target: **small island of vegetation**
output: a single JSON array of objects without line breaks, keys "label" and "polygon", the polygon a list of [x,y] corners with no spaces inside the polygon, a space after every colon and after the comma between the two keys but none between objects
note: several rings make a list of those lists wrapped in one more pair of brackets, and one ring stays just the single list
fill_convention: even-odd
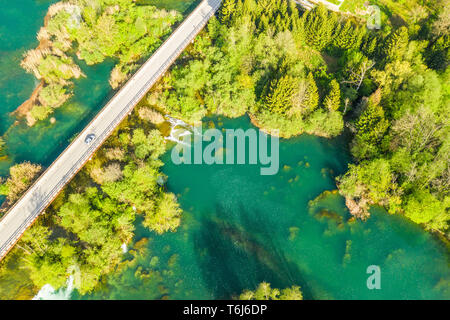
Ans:
[{"label": "small island of vegetation", "polygon": [[266,282],[261,282],[258,286],[255,291],[245,290],[239,297],[240,300],[303,300],[303,296],[301,290],[299,286],[292,286],[291,288],[287,288],[280,290],[275,288],[271,288],[270,284]]},{"label": "small island of vegetation", "polygon": [[160,10],[150,5],[137,5],[134,1],[126,0],[115,1],[107,0],[83,1],[72,0],[58,2],[50,6],[45,20],[45,24],[38,33],[39,47],[27,52],[21,64],[23,68],[34,75],[41,83],[36,89],[32,97],[18,109],[18,114],[26,116],[28,125],[32,126],[36,121],[45,119],[57,108],[64,104],[72,96],[73,80],[85,76],[76,61],[81,60],[90,65],[101,63],[106,59],[113,59],[118,62],[111,73],[109,83],[113,89],[118,88],[162,42],[164,38],[170,34],[173,24],[181,20],[182,16],[175,11]]},{"label": "small island of vegetation", "polygon": [[[144,226],[160,234],[179,227],[181,211],[174,195],[165,190],[160,158],[167,147],[157,125],[164,121],[163,112],[193,124],[209,114],[236,117],[248,114],[254,124],[266,132],[286,138],[306,133],[329,138],[337,136],[347,128],[351,138],[350,147],[354,160],[346,173],[337,178],[337,186],[352,214],[367,219],[370,206],[381,205],[393,214],[402,214],[417,223],[448,238],[450,169],[449,108],[449,44],[448,3],[444,1],[425,2],[423,14],[399,24],[384,15],[382,30],[367,30],[362,17],[341,15],[320,6],[302,13],[292,0],[224,0],[217,18],[212,18],[206,28],[187,49],[175,65],[148,94],[135,111],[115,132],[93,158],[54,202],[46,214],[26,233],[12,252],[0,265],[0,279],[21,277],[11,271],[19,256],[22,276],[31,279],[35,289],[48,283],[55,287],[61,287],[70,275],[79,274],[74,286],[82,293],[92,292],[122,259],[122,245],[130,242],[134,235],[136,215],[142,216]],[[53,43],[41,55],[28,53],[24,65],[44,81],[37,103],[30,111],[31,119],[40,119],[69,96],[70,79],[83,75],[68,52],[77,43],[76,55],[90,64],[99,63],[109,56],[120,59],[111,76],[111,86],[116,87],[137,67],[138,61],[156,47],[180,16],[148,7],[138,7],[130,1],[99,0],[99,10],[87,4],[81,9],[60,10],[52,15],[40,37]],[[240,298],[285,297],[303,298],[298,286],[282,291],[263,283],[255,292],[245,291]],[[1,190],[12,203],[24,189],[13,171]],[[33,175],[27,173],[20,182],[30,182]],[[93,27],[97,36],[89,36]],[[18,292],[0,292],[12,296]]]}]

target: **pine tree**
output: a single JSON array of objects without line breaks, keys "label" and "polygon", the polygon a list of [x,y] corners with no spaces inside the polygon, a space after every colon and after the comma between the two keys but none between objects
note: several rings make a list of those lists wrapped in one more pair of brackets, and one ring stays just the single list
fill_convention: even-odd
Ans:
[{"label": "pine tree", "polygon": [[372,35],[373,36],[369,35],[365,37],[365,38],[362,45],[362,52],[367,56],[371,58],[375,55],[377,46],[377,37]]},{"label": "pine tree", "polygon": [[236,8],[236,1],[234,0],[225,0],[223,3],[222,8],[220,14],[220,19],[222,23],[227,24],[231,22],[232,16],[235,12]]},{"label": "pine tree", "polygon": [[309,111],[312,111],[316,109],[318,105],[319,101],[319,97],[318,90],[313,74],[310,72],[307,77],[308,91],[308,99],[307,104]]},{"label": "pine tree", "polygon": [[350,20],[347,20],[343,27],[340,30],[337,35],[334,39],[334,45],[339,48],[342,49],[349,49],[352,47],[354,39],[354,28],[351,23]]},{"label": "pine tree", "polygon": [[341,106],[341,100],[340,87],[338,82],[334,79],[331,82],[331,88],[329,93],[326,97],[324,101],[324,104],[327,109],[331,111],[338,111]]},{"label": "pine tree", "polygon": [[257,7],[257,5],[255,2],[255,0],[244,0],[243,5],[243,9],[242,13],[239,13],[243,16],[252,15],[255,11]]}]

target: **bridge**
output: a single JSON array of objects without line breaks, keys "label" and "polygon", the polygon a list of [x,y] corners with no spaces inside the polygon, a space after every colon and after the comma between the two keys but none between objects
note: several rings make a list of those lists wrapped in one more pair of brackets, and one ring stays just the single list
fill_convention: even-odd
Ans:
[{"label": "bridge", "polygon": [[319,4],[323,4],[324,6],[330,10],[337,12],[341,11],[340,10],[341,5],[343,4],[344,0],[337,0],[335,1],[339,3],[338,4],[325,0],[294,0],[297,4],[301,5],[305,9],[309,10],[313,8],[317,5]]},{"label": "bridge", "polygon": [[25,232],[51,203],[65,186],[92,156],[114,130],[133,109],[146,93],[164,74],[188,45],[203,28],[221,5],[221,0],[203,0],[159,48],[112,98],[96,116],[59,156],[52,164],[14,205],[0,221],[0,260],[4,257]]}]

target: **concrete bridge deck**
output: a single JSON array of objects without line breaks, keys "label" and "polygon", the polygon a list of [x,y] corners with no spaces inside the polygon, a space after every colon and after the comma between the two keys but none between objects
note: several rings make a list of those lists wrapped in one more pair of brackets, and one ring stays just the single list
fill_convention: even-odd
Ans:
[{"label": "concrete bridge deck", "polygon": [[[78,136],[15,204],[0,221],[0,261],[13,246],[66,185],[91,157],[94,153],[148,91],[168,69],[180,54],[202,29],[221,5],[221,0],[203,0],[197,7],[146,62],[85,128]],[[95,137],[90,143],[86,143],[86,138],[95,134]]]}]

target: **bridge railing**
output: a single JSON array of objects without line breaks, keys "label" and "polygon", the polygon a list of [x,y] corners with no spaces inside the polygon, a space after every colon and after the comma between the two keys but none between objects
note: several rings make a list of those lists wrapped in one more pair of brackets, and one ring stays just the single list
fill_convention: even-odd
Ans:
[{"label": "bridge railing", "polygon": [[[7,241],[0,246],[0,258],[1,260],[20,238],[27,228],[28,229],[45,208],[49,205],[62,189],[73,177],[88,160],[92,155],[104,142],[114,130],[132,110],[145,94],[169,68],[187,46],[204,27],[220,6],[222,0],[208,0],[207,2],[212,4],[213,10],[208,12],[205,16],[202,12],[202,22],[196,26],[174,52],[171,53],[163,64],[158,69],[156,73],[149,79],[101,134],[94,140],[92,144],[69,170],[52,190],[43,197],[45,198],[39,199],[40,203],[24,221],[14,233],[9,237]],[[201,8],[201,3],[183,22],[149,59],[146,63],[155,55],[163,49],[165,44],[173,37],[183,24],[189,22],[189,17]],[[81,137],[97,118],[101,114],[105,111],[109,104],[109,102],[75,139],[75,140]],[[10,212],[35,185],[39,182],[40,178],[29,188],[29,191],[22,196],[8,212]],[[134,79],[137,74],[141,71],[145,64],[128,80],[128,83]],[[53,163],[40,177],[44,176],[48,171],[59,158],[59,156]],[[121,94],[121,89],[111,100],[111,101]],[[62,155],[73,145],[71,143],[63,152]]]}]

